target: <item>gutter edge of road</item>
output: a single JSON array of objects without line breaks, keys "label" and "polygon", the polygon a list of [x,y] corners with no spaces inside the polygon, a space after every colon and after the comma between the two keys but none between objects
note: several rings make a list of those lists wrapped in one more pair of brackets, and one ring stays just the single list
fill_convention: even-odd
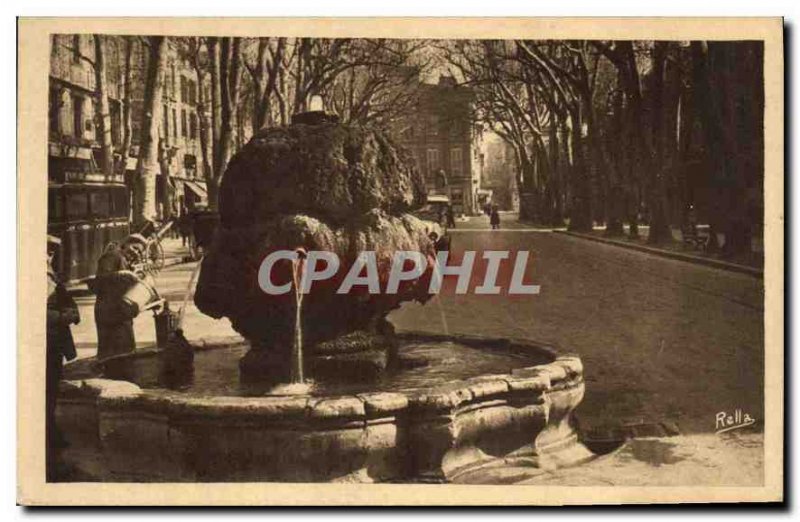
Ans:
[{"label": "gutter edge of road", "polygon": [[596,236],[589,234],[575,232],[564,230],[555,230],[552,232],[578,238],[585,239],[628,249],[635,250],[653,255],[687,262],[735,272],[743,273],[758,278],[763,279],[763,270],[739,264],[719,260],[660,249]]}]

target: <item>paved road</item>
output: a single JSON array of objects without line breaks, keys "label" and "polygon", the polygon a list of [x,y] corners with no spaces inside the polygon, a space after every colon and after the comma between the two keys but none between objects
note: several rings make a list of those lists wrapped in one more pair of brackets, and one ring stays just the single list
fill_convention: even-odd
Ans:
[{"label": "paved road", "polygon": [[558,346],[562,351],[579,353],[584,362],[587,386],[586,397],[578,412],[582,423],[591,426],[605,425],[611,419],[636,422],[671,420],[677,422],[683,433],[713,432],[717,412],[741,409],[759,420],[763,419],[763,282],[749,276],[658,257],[558,234],[515,229],[513,223],[499,231],[479,230],[486,218],[473,218],[468,228],[452,234],[454,251],[492,249],[531,250],[530,279],[541,286],[540,295],[514,296],[443,295],[425,305],[407,304],[389,316],[399,329],[521,337],[528,337]]}]

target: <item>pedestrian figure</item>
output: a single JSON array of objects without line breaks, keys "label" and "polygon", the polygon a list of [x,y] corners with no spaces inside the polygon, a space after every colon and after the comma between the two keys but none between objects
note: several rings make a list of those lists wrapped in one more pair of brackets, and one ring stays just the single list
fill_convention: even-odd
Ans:
[{"label": "pedestrian figure", "polygon": [[89,288],[97,297],[94,308],[98,339],[97,359],[101,359],[115,355],[132,352],[136,346],[133,324],[133,320],[139,312],[138,303],[132,303],[127,294],[138,285],[144,285],[146,290],[150,288],[132,270],[143,254],[140,239],[130,236],[121,247],[116,243],[110,243],[98,261],[96,277],[90,281]]},{"label": "pedestrian figure", "polygon": [[191,218],[186,208],[183,208],[178,221],[178,226],[182,242],[182,246],[184,247],[188,246],[192,251],[193,247],[193,227]]},{"label": "pedestrian figure", "polygon": [[448,205],[447,208],[446,212],[447,216],[447,227],[450,228],[456,228],[456,225],[454,217],[454,213],[452,205]]},{"label": "pedestrian figure", "polygon": [[500,225],[500,218],[498,208],[495,204],[491,210],[490,218],[491,228],[494,229],[499,229]]},{"label": "pedestrian figure", "polygon": [[687,208],[686,219],[688,233],[693,236],[697,236],[697,215],[693,204],[689,204]]},{"label": "pedestrian figure", "polygon": [[59,238],[48,235],[47,242],[48,258],[47,281],[48,294],[47,302],[46,341],[46,463],[48,477],[52,478],[55,464],[55,451],[66,446],[66,442],[57,426],[55,415],[59,383],[61,379],[64,359],[71,360],[77,356],[70,325],[80,323],[80,315],[76,304],[55,272],[52,265],[52,258],[61,242]]}]

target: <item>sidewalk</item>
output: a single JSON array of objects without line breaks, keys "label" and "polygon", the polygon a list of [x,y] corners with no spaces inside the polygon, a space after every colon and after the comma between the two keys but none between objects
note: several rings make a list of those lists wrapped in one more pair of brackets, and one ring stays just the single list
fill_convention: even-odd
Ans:
[{"label": "sidewalk", "polygon": [[190,254],[189,248],[187,246],[183,246],[181,239],[173,238],[163,238],[161,241],[164,252],[165,261],[164,266],[167,267],[183,263],[184,261]]},{"label": "sidewalk", "polygon": [[[493,231],[498,232],[510,231],[514,232],[551,232],[553,228],[519,221],[517,212],[509,211],[500,211],[500,228]],[[478,216],[468,216],[456,219],[456,226],[448,229],[448,233],[470,232],[481,231],[492,231],[490,223],[489,216],[482,214]]]},{"label": "sidewalk", "polygon": [[764,482],[764,463],[763,434],[749,429],[722,434],[709,433],[666,437],[643,437],[630,439],[619,449],[577,466],[554,469],[532,467],[524,462],[509,462],[501,466],[480,468],[456,481],[466,484],[519,484],[545,486],[573,486],[596,487],[618,486],[639,487],[685,487],[690,485],[719,486],[762,486]]},{"label": "sidewalk", "polygon": [[[553,231],[557,233],[639,251],[650,254],[683,261],[746,274],[763,279],[763,271],[761,267],[722,260],[700,252],[684,252],[681,238],[679,236],[672,245],[673,249],[662,245],[654,246],[645,244],[647,230],[642,231],[640,226],[640,233],[643,239],[637,240],[622,238],[608,238],[603,236],[604,228],[596,229],[591,233],[583,233],[573,232],[561,229]],[[677,233],[673,230],[673,237]]]},{"label": "sidewalk", "polygon": [[[178,312],[182,306],[192,272],[197,267],[197,262],[183,263],[183,256],[188,254],[188,249],[181,247],[179,239],[165,239],[164,245],[166,260],[165,267],[155,278],[156,288],[161,296],[167,299],[173,311]],[[97,345],[97,334],[94,313],[95,296],[89,292],[85,284],[80,284],[69,288],[79,308],[81,322],[71,327],[79,358],[92,357],[96,355]],[[215,339],[238,337],[227,319],[216,320],[201,313],[193,303],[193,289],[188,298],[183,326],[184,332],[189,341],[197,343],[213,341]],[[134,319],[134,330],[138,349],[155,347],[155,325],[152,312],[144,312]]]}]

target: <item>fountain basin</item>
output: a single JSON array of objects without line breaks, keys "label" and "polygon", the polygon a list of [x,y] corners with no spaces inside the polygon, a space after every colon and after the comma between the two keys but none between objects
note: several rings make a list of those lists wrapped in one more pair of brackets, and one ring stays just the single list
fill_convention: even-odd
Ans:
[{"label": "fountain basin", "polygon": [[[585,393],[581,361],[530,341],[459,336],[400,335],[401,353],[411,353],[422,344],[427,353],[452,349],[455,357],[440,359],[434,364],[402,370],[380,382],[339,387],[319,382],[313,394],[304,396],[258,396],[259,391],[251,388],[224,391],[204,382],[203,354],[241,349],[241,341],[201,346],[195,356],[194,384],[175,390],[157,387],[146,377],[159,360],[159,351],[143,351],[115,359],[132,371],[125,380],[104,378],[89,371],[90,362],[67,366],[58,404],[58,421],[70,442],[75,464],[102,481],[341,481],[364,482],[411,481],[457,481],[459,476],[485,465],[496,465],[504,459],[526,458],[532,465],[546,468],[574,464],[593,455],[579,443],[571,415]],[[469,349],[497,358],[484,366]],[[476,368],[477,372],[464,372],[463,367]]]}]

